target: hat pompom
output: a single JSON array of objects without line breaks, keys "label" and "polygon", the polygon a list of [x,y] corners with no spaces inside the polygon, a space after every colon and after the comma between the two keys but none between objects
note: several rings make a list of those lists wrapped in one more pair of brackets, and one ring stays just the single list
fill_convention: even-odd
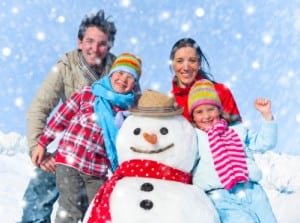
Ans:
[{"label": "hat pompom", "polygon": [[134,76],[134,77],[137,81],[140,77],[141,75],[141,68],[142,60],[133,54],[126,52],[121,54],[117,57],[117,58],[113,63],[109,73],[109,75],[117,71],[122,71],[127,72]]},{"label": "hat pompom", "polygon": [[189,93],[188,100],[188,106],[189,114],[192,114],[193,110],[198,106],[204,104],[209,104],[214,105],[222,109],[222,105],[219,97],[214,87],[214,84],[210,81],[205,79],[201,79],[201,80],[195,82],[191,88]]}]

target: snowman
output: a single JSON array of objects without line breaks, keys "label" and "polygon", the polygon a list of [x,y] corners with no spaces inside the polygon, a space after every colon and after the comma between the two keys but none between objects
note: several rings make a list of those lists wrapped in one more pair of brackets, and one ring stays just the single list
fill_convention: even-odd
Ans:
[{"label": "snowman", "polygon": [[138,103],[137,107],[130,110],[131,114],[123,123],[118,134],[116,144],[119,166],[108,181],[102,186],[92,202],[84,220],[89,223],[111,222],[116,223],[200,223],[219,223],[219,218],[210,200],[202,190],[191,184],[191,172],[197,159],[196,135],[192,126],[181,114],[184,109],[174,106],[174,98],[153,90],[145,90]]}]

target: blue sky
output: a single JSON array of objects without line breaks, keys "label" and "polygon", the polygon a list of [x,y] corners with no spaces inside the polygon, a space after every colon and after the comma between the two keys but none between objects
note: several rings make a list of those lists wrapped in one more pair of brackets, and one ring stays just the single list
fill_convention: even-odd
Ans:
[{"label": "blue sky", "polygon": [[192,0],[188,1],[170,0],[128,0],[124,1],[74,0],[5,0],[0,2],[0,78],[2,85],[0,107],[0,131],[7,133],[13,131],[25,135],[26,131],[25,122],[25,112],[41,83],[52,66],[63,53],[76,48],[78,27],[83,16],[103,8],[115,23],[117,28],[116,40],[112,52],[116,54],[126,51],[134,52],[143,59],[143,75],[141,79],[142,88],[152,88],[165,92],[169,92],[172,75],[169,69],[168,59],[171,47],[181,37],[192,37],[197,41],[206,55],[211,65],[211,72],[217,81],[226,83],[231,89],[235,97],[244,120],[253,130],[257,129],[261,119],[259,114],[254,110],[253,102],[256,97],[263,96],[271,99],[275,116],[278,121],[279,131],[278,145],[275,150],[279,152],[300,155],[300,90],[300,73],[300,7],[299,0],[282,1],[278,0],[271,0],[235,1],[225,0],[221,1],[205,0]]}]

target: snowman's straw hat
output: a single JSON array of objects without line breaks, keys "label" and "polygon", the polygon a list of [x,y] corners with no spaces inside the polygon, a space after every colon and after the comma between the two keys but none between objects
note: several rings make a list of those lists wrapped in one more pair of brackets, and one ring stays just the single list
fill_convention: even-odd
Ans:
[{"label": "snowman's straw hat", "polygon": [[154,90],[146,89],[141,96],[138,102],[138,105],[130,110],[130,111],[133,115],[148,116],[171,116],[178,115],[182,114],[183,110],[183,107],[177,107],[175,101],[174,97],[169,95],[163,94]]}]

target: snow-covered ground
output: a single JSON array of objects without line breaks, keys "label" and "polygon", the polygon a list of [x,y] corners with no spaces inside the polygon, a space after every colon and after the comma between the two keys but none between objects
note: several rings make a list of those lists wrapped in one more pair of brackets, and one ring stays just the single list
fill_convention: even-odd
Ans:
[{"label": "snow-covered ground", "polygon": [[[300,223],[300,214],[299,210],[300,204],[300,156],[293,156],[284,154],[280,154],[272,152],[268,152],[268,153],[256,155],[256,159],[263,172],[263,178],[261,182],[265,189],[268,195],[279,223]],[[32,174],[33,167],[27,153],[26,141],[25,137],[15,133],[4,134],[0,132],[0,215],[1,223],[14,223],[20,219],[21,215],[22,199],[23,193]]]}]

